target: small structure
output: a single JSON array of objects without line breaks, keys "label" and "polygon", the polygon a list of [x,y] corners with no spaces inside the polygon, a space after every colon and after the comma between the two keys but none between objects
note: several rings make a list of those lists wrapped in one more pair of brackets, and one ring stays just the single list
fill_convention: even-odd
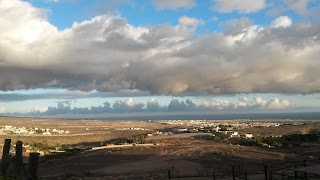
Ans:
[{"label": "small structure", "polygon": [[181,132],[185,132],[189,130],[186,128],[179,128],[177,131],[181,133]]},{"label": "small structure", "polygon": [[240,137],[240,136],[238,132],[228,131],[226,134],[226,136],[227,138],[231,138]]},{"label": "small structure", "polygon": [[245,138],[253,138],[253,135],[250,133],[246,133],[245,136]]}]

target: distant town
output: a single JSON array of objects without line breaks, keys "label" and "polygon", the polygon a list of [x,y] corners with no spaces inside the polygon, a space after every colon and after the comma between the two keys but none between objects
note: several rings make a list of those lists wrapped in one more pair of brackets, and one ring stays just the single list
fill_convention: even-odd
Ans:
[{"label": "distant town", "polygon": [[9,125],[5,125],[5,126],[0,127],[0,134],[11,134],[28,135],[43,135],[47,136],[54,135],[63,135],[71,133],[67,130],[55,129],[54,127],[53,129],[47,128],[40,128],[36,127],[32,128],[22,127],[17,127]]}]

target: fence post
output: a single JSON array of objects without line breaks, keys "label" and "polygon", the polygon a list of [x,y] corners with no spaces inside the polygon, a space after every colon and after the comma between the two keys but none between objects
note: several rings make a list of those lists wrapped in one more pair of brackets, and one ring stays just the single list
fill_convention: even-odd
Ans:
[{"label": "fence post", "polygon": [[[306,179],[308,179],[307,174],[308,173],[304,172],[304,179],[308,180]],[[306,167],[307,165],[306,164],[306,160],[303,161],[303,166]]]},{"label": "fence post", "polygon": [[34,180],[38,179],[38,175],[39,161],[39,153],[30,153],[29,159],[28,172],[28,180]]},{"label": "fence post", "polygon": [[297,171],[297,164],[295,164],[295,172],[294,170],[295,176],[295,180],[297,180],[298,176]]},{"label": "fence post", "polygon": [[242,172],[244,172],[244,162],[242,162]]},{"label": "fence post", "polygon": [[169,180],[171,179],[171,173],[169,168],[168,172],[168,176]]},{"label": "fence post", "polygon": [[272,173],[269,173],[269,180],[272,180],[273,178]]},{"label": "fence post", "polygon": [[9,155],[9,153],[11,146],[11,139],[5,139],[5,143],[4,144],[2,157],[8,155]]},{"label": "fence post", "polygon": [[235,170],[233,165],[232,167],[232,174],[233,180],[235,180]]},{"label": "fence post", "polygon": [[267,165],[264,165],[265,176],[265,180],[268,180],[268,172]]},{"label": "fence post", "polygon": [[244,175],[245,177],[244,176],[245,180],[248,180],[247,176],[247,172],[246,171]]},{"label": "fence post", "polygon": [[2,157],[1,162],[1,174],[4,175],[6,174],[6,170],[8,167],[9,159],[10,155],[9,154],[11,146],[11,139],[5,139],[5,143],[4,144]]},{"label": "fence post", "polygon": [[216,180],[215,173],[215,169],[213,169],[213,180]]},{"label": "fence post", "polygon": [[17,141],[16,144],[16,177],[22,177],[23,172],[22,174],[22,172],[24,164],[23,163],[23,154],[22,143],[23,145],[22,141]]}]

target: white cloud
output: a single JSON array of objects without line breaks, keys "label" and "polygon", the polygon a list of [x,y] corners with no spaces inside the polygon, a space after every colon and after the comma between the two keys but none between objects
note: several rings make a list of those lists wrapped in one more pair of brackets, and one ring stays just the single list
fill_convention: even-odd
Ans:
[{"label": "white cloud", "polygon": [[253,107],[256,107],[264,109],[288,109],[294,107],[295,105],[291,103],[287,100],[280,100],[279,98],[275,98],[271,99],[268,101],[265,100],[260,97],[255,97],[254,100]]},{"label": "white cloud", "polygon": [[239,98],[239,103],[238,101],[237,107],[245,107],[250,106],[250,102],[248,98],[246,97],[243,97]]},{"label": "white cloud", "polygon": [[186,16],[183,16],[179,18],[179,24],[185,26],[196,26],[203,23],[203,21],[195,18],[191,18]]},{"label": "white cloud", "polygon": [[48,111],[48,107],[44,107],[38,106],[34,108],[31,112],[37,112],[42,113]]},{"label": "white cloud", "polygon": [[152,104],[158,102],[154,99],[156,98],[152,98],[148,99],[147,103],[148,103]]},{"label": "white cloud", "polygon": [[206,101],[202,102],[198,104],[198,108],[212,109],[223,110],[240,110],[245,109],[251,111],[249,110],[254,110],[258,109],[263,110],[270,110],[285,109],[289,109],[294,107],[295,105],[291,103],[287,100],[280,100],[279,98],[275,98],[271,99],[268,101],[265,100],[260,97],[254,97],[253,101],[244,96],[244,97],[239,98],[238,102],[236,103],[232,103],[226,100],[220,100],[210,99]]},{"label": "white cloud", "polygon": [[129,106],[133,106],[135,104],[132,98],[130,98],[126,100],[125,99],[124,103]]},{"label": "white cloud", "polygon": [[298,13],[303,15],[307,15],[309,13],[308,10],[308,4],[313,0],[284,0],[284,1],[288,7],[290,9],[297,12]]},{"label": "white cloud", "polygon": [[141,103],[137,103],[131,98],[128,99],[124,101],[117,101],[113,104],[112,109],[113,107],[114,112],[136,112],[143,111],[143,110],[145,106],[145,104]]},{"label": "white cloud", "polygon": [[234,105],[228,101],[226,100],[220,100],[210,99],[212,100],[208,100],[204,102],[202,102],[198,105],[201,107],[203,107],[213,109],[223,110],[226,109],[234,107]]},{"label": "white cloud", "polygon": [[51,3],[58,3],[60,1],[58,0],[43,0],[44,2]]},{"label": "white cloud", "polygon": [[292,24],[292,20],[287,16],[281,16],[277,18],[273,21],[272,20],[271,27],[274,28],[286,28],[291,26]]},{"label": "white cloud", "polygon": [[[195,103],[189,99],[184,100],[186,101],[181,101],[177,99],[172,99],[169,103],[161,106],[155,98],[148,99],[146,103],[140,102],[135,102],[132,97],[125,100],[117,100],[112,104],[108,102],[104,102],[102,106],[80,107],[71,107],[71,101],[64,101],[58,102],[56,106],[50,107],[45,107],[39,106],[34,108],[30,111],[28,113],[33,115],[38,114],[54,115],[59,114],[90,114],[113,113],[143,112],[176,112],[209,111],[213,111],[217,112],[221,111],[236,112],[244,112],[242,111],[251,112],[268,112],[276,110],[286,110],[295,108],[295,105],[287,100],[283,100],[278,98],[274,98],[269,100],[265,100],[260,97],[256,97],[253,99],[249,99],[245,96],[238,99],[238,102],[231,102],[227,100],[223,99],[208,99]],[[0,107],[0,113],[8,113],[5,109]]]},{"label": "white cloud", "polygon": [[192,30],[190,31],[194,31],[199,25],[204,24],[204,21],[199,19],[189,17],[185,16],[183,16],[179,18],[179,27],[185,31]]},{"label": "white cloud", "polygon": [[165,9],[171,9],[173,10],[181,8],[185,8],[189,9],[195,7],[196,5],[196,1],[194,0],[153,0],[153,3],[156,9],[162,10]]},{"label": "white cloud", "polygon": [[262,107],[268,106],[266,105],[268,104],[267,101],[264,100],[260,97],[255,97],[254,100],[254,104]]},{"label": "white cloud", "polygon": [[213,4],[213,5],[212,9],[218,11],[218,12],[227,13],[235,11],[242,13],[252,13],[256,12],[265,8],[266,6],[265,0],[212,0]]},{"label": "white cloud", "polygon": [[264,93],[313,93],[320,92],[320,63],[318,59],[320,52],[320,26],[316,24],[288,24],[279,23],[283,28],[264,27],[254,24],[244,18],[231,22],[224,33],[213,33],[202,36],[194,36],[192,29],[199,25],[202,21],[189,17],[182,17],[177,27],[167,24],[143,27],[130,25],[124,18],[106,15],[96,17],[86,21],[75,23],[69,29],[59,30],[47,21],[45,10],[32,7],[29,3],[16,0],[0,1],[0,90],[7,90],[55,87],[85,91],[96,90],[106,92],[116,92],[120,90],[134,89],[155,94],[167,94],[180,95],[192,93],[197,94]]},{"label": "white cloud", "polygon": [[277,98],[273,98],[275,99],[270,100],[267,105],[267,108],[272,109],[285,109],[289,108],[293,106],[288,100],[281,100]]},{"label": "white cloud", "polygon": [[6,109],[5,108],[0,106],[0,114],[6,113]]}]

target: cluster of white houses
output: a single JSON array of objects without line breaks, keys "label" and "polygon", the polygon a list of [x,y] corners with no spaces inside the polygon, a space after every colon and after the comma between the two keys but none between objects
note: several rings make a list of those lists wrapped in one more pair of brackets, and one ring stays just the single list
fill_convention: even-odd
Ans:
[{"label": "cluster of white houses", "polygon": [[40,134],[43,135],[51,135],[56,134],[58,135],[69,134],[69,131],[67,130],[54,129],[44,128],[40,128],[34,127],[36,128],[21,127],[17,127],[9,125],[5,125],[0,128],[0,133],[8,134],[13,134],[30,135]]},{"label": "cluster of white houses", "polygon": [[[254,127],[277,127],[282,125],[286,123],[262,121],[261,122],[249,120],[247,119],[243,119],[241,120],[159,120],[156,122],[164,123],[172,125],[184,125],[189,126],[208,127],[221,125],[226,126],[231,126],[236,128],[239,129]],[[294,125],[296,124],[291,124]]]},{"label": "cluster of white houses", "polygon": [[[175,129],[160,131],[156,131],[152,133],[148,134],[148,136],[152,136],[163,135],[168,136],[176,134],[185,133],[203,133],[203,130],[202,132],[200,127],[200,129],[196,128],[173,128]],[[246,133],[241,135],[236,131],[229,130],[225,131],[221,131],[220,132],[221,128],[217,126],[218,127],[213,128],[213,131],[208,132],[204,132],[207,133],[205,134],[212,133],[212,136],[214,136],[217,134],[224,134],[226,138],[241,138],[239,137],[246,138],[252,138],[254,137],[252,133]]]}]

